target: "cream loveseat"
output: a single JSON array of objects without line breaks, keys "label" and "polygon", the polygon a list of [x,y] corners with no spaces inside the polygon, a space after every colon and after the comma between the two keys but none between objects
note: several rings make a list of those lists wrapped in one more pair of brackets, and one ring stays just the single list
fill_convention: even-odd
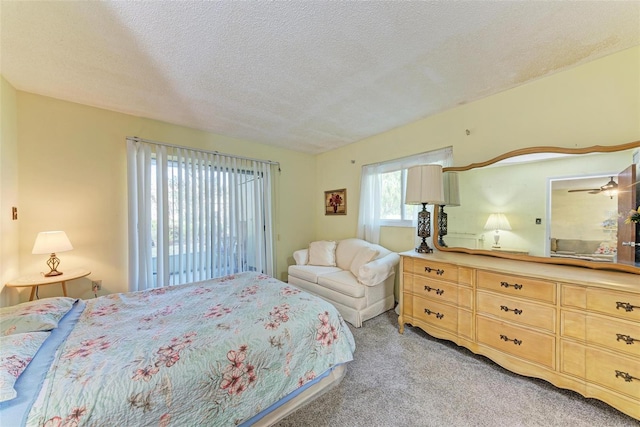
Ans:
[{"label": "cream loveseat", "polygon": [[312,242],[308,248],[295,251],[293,255],[296,264],[288,267],[288,283],[303,289],[328,301],[336,307],[346,321],[357,327],[361,327],[363,322],[394,307],[394,291],[395,271],[400,258],[398,254],[390,251],[381,246],[354,238],[337,241],[324,241]]}]

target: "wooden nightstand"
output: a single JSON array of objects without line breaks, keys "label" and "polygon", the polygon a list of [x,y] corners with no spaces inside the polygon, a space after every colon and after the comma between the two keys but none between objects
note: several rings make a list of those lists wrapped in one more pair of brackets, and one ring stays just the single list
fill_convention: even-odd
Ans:
[{"label": "wooden nightstand", "polygon": [[82,268],[69,270],[58,276],[46,277],[40,274],[20,277],[5,284],[5,286],[18,288],[23,287],[31,287],[31,291],[29,301],[32,301],[35,297],[38,286],[42,286],[60,283],[63,291],[63,295],[67,297],[66,285],[66,281],[72,280],[84,277],[89,275],[92,271]]}]

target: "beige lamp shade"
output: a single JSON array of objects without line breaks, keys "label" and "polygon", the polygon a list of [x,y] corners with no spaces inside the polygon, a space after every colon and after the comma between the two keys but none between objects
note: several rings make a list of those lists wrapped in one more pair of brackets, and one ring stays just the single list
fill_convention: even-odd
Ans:
[{"label": "beige lamp shade", "polygon": [[33,247],[32,254],[48,254],[72,250],[73,248],[65,232],[63,231],[47,231],[38,233]]},{"label": "beige lamp shade", "polygon": [[484,227],[485,230],[511,230],[510,224],[507,218],[504,214],[500,213],[491,213]]},{"label": "beige lamp shade", "polygon": [[405,199],[405,204],[421,204],[425,203],[438,204],[444,204],[445,199],[443,185],[443,174],[441,165],[429,164],[425,165],[414,166],[408,169]]},{"label": "beige lamp shade", "polygon": [[457,172],[443,172],[443,179],[444,201],[445,201],[444,205],[451,206],[460,206],[460,196],[459,191],[458,176]]}]

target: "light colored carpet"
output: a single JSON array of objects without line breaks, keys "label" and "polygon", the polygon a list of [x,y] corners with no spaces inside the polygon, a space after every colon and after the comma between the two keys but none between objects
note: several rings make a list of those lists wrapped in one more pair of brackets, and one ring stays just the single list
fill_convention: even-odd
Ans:
[{"label": "light colored carpet", "polygon": [[398,334],[396,313],[392,310],[368,321],[359,329],[351,328],[356,341],[355,360],[349,364],[347,373],[340,385],[278,423],[277,427],[324,426],[366,427],[383,426],[586,426],[640,426],[640,422],[595,399],[586,399],[577,393],[557,388],[542,380],[525,377],[507,371],[483,356],[479,356],[448,341],[435,339],[417,328],[407,326],[403,335]]}]

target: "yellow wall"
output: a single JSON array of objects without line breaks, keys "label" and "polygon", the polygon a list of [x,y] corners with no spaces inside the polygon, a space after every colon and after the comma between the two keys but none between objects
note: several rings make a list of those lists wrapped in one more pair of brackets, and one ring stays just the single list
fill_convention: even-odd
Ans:
[{"label": "yellow wall", "polygon": [[[18,222],[12,220],[11,207],[17,206],[18,196],[18,169],[17,165],[18,155],[17,110],[16,91],[5,79],[0,76],[0,291],[3,289],[5,283],[10,280],[18,274]],[[15,292],[11,299],[5,291],[0,293],[0,306],[4,306],[17,303]]]},{"label": "yellow wall", "polygon": [[[352,237],[356,232],[361,166],[453,145],[455,166],[491,158],[506,151],[530,146],[551,145],[570,147],[618,144],[640,140],[640,50],[639,46],[392,130],[317,156],[313,156],[58,100],[14,90],[3,80],[2,114],[2,145],[5,152],[5,140],[13,144],[17,133],[18,180],[4,177],[5,164],[15,161],[15,155],[2,156],[2,209],[7,205],[5,198],[18,181],[19,221],[19,269],[21,274],[44,270],[45,257],[30,254],[37,231],[64,229],[76,249],[61,254],[62,267],[86,266],[93,271],[92,278],[103,280],[103,293],[127,290],[127,226],[125,137],[130,135],[227,153],[281,161],[282,173],[278,181],[277,243],[278,277],[286,280],[286,266],[292,262],[291,253],[315,239]],[[412,249],[416,231],[410,228],[383,227],[380,244],[396,251]],[[348,211],[346,216],[324,216],[323,191],[347,187]],[[88,278],[69,287],[71,296],[91,296]],[[14,274],[4,266],[14,251],[10,248],[1,258],[2,279]],[[5,121],[10,122],[17,115],[17,131],[5,132]],[[57,295],[60,289],[41,289],[40,296]],[[3,222],[7,214],[3,209]]]},{"label": "yellow wall", "polygon": [[[317,162],[318,175],[316,193],[320,198],[324,190],[347,187],[349,215],[341,217],[324,217],[322,210],[316,211],[316,237],[338,239],[355,235],[357,226],[361,166],[453,145],[454,165],[460,166],[492,158],[505,152],[532,146],[585,147],[595,145],[614,145],[640,140],[640,45],[609,56],[442,113],[319,155]],[[381,243],[396,251],[405,251],[414,247],[415,231],[396,227],[384,227],[381,232]]]},{"label": "yellow wall", "polygon": [[[75,250],[58,254],[61,260],[60,270],[83,266],[92,271],[91,278],[104,280],[102,293],[127,291],[127,198],[126,135],[249,157],[280,161],[282,171],[276,180],[278,186],[276,228],[280,238],[277,244],[277,276],[284,279],[288,260],[294,250],[306,245],[313,237],[313,227],[308,226],[309,218],[313,218],[314,202],[309,188],[315,188],[315,156],[235,139],[183,127],[17,91],[19,147],[18,151],[20,220],[19,237],[20,274],[26,274],[45,270],[46,256],[30,254],[38,231],[65,230]],[[77,297],[92,297],[89,279],[81,279],[68,286],[70,294]],[[40,296],[60,295],[58,285],[40,289]],[[24,291],[21,300],[27,299]]]}]

